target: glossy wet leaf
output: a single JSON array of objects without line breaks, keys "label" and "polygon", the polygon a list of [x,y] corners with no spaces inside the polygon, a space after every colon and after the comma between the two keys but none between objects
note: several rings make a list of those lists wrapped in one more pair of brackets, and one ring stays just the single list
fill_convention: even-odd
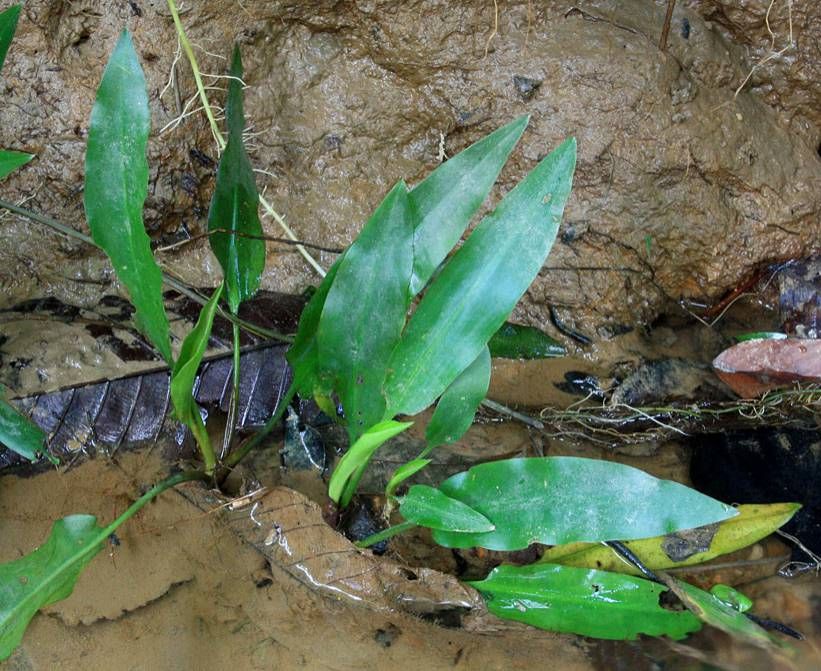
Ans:
[{"label": "glossy wet leaf", "polygon": [[437,489],[426,485],[413,485],[405,496],[401,498],[400,512],[406,521],[430,528],[458,532],[473,532],[478,533],[492,531],[495,527],[487,518],[460,501],[450,498]]},{"label": "glossy wet leaf", "polygon": [[[644,565],[653,570],[672,568],[699,564],[748,546],[771,534],[791,519],[801,506],[793,503],[738,505],[738,515],[715,525],[669,535],[624,542]],[[546,551],[541,561],[579,567],[587,567],[636,575],[640,575],[637,569],[623,560],[609,548],[598,543],[573,543],[553,547]]]},{"label": "glossy wet leaf", "polygon": [[710,588],[710,594],[719,600],[724,604],[739,612],[744,613],[752,609],[753,603],[751,599],[739,591],[727,585],[721,584],[717,584]]},{"label": "glossy wet leaf", "polygon": [[209,236],[211,247],[222,268],[226,286],[226,299],[232,312],[236,313],[241,303],[252,296],[259,288],[260,278],[265,264],[266,242],[260,238],[263,232],[258,214],[258,196],[254,172],[244,146],[242,135],[245,123],[243,109],[243,93],[241,80],[243,72],[239,48],[235,47],[232,59],[226,108],[226,115],[228,130],[228,141],[219,163],[215,188],[208,215],[208,231],[228,230],[232,233],[218,232]]},{"label": "glossy wet leaf", "polygon": [[146,150],[150,121],[145,79],[128,32],[124,30],[107,64],[91,115],[85,164],[84,205],[89,226],[94,240],[110,258],[118,278],[126,288],[136,309],[134,318],[137,326],[146,335],[168,363],[172,363],[169,328],[162,297],[162,274],[151,252],[150,242],[143,225],[142,213],[148,185],[148,168]]},{"label": "glossy wet leaf", "polygon": [[410,197],[418,213],[418,220],[414,235],[414,272],[411,284],[411,291],[414,296],[427,284],[434,272],[459,240],[470,220],[484,201],[513,149],[530,120],[528,115],[519,118],[488,135],[442,164],[410,192]]},{"label": "glossy wet leaf", "polygon": [[12,6],[0,13],[0,69],[2,69],[6,55],[14,35],[19,17],[21,6],[20,4]]},{"label": "glossy wet leaf", "polygon": [[178,358],[172,370],[170,386],[170,394],[176,418],[191,429],[206,460],[206,469],[210,470],[213,466],[210,462],[210,444],[200,411],[193,395],[194,382],[209,340],[214,318],[224,285],[221,284],[214,292],[207,304],[202,309],[196,324],[183,341]]},{"label": "glossy wet leaf", "polygon": [[520,359],[538,359],[560,357],[566,355],[566,349],[557,341],[539,329],[533,327],[505,322],[491,338],[488,344],[491,356],[495,358]]},{"label": "glossy wet leaf", "polygon": [[415,414],[430,405],[465,368],[476,358],[505,320],[540,270],[553,243],[570,190],[576,157],[575,140],[570,139],[550,154],[502,200],[494,212],[484,219],[464,244],[447,263],[431,284],[409,322],[389,363],[390,372],[385,385],[389,414]]},{"label": "glossy wet leaf", "polygon": [[750,340],[771,339],[780,340],[787,339],[789,335],[779,332],[772,332],[762,331],[760,332],[752,332],[735,335],[733,338],[736,342],[745,342]]},{"label": "glossy wet leaf", "polygon": [[43,430],[20,413],[2,397],[0,392],[0,443],[25,458],[31,461],[37,460],[40,454],[45,454],[55,464],[56,460],[45,450],[46,436]]},{"label": "glossy wet leaf", "polygon": [[382,390],[388,360],[400,337],[410,297],[409,287],[413,266],[413,213],[404,182],[400,181],[389,193],[371,217],[355,241],[347,250],[325,300],[317,332],[317,347],[319,374],[338,395],[345,413],[350,441],[354,443],[364,431],[385,418],[385,401]]},{"label": "glossy wet leaf", "polygon": [[89,515],[71,515],[55,522],[46,542],[30,554],[10,562],[0,565],[0,660],[7,659],[18,645],[30,621],[39,609],[68,597],[72,592],[79,574],[101,549],[106,537],[105,530],[97,525],[95,516]]},{"label": "glossy wet leaf", "polygon": [[350,448],[336,466],[329,483],[329,498],[344,507],[349,502],[361,474],[361,469],[369,460],[378,447],[391,438],[397,435],[411,426],[413,422],[399,422],[388,420],[377,424],[369,428]]},{"label": "glossy wet leaf", "polygon": [[297,332],[294,342],[287,352],[286,357],[293,370],[294,376],[294,383],[299,394],[306,399],[312,396],[317,382],[318,360],[316,335],[327,296],[344,255],[333,264],[301,313]]},{"label": "glossy wet leaf", "polygon": [[684,582],[670,578],[665,580],[670,588],[689,610],[702,621],[727,633],[734,637],[764,648],[783,647],[784,643],[747,617],[742,611],[711,594]]},{"label": "glossy wet leaf", "polygon": [[669,610],[659,606],[659,597],[666,587],[646,580],[614,573],[548,564],[536,564],[527,566],[502,565],[494,569],[486,580],[469,583],[482,593],[487,602],[489,611],[498,617],[525,623],[546,630],[614,640],[634,639],[640,634],[680,639],[702,627],[700,621],[686,610]]},{"label": "glossy wet leaf", "polygon": [[387,497],[393,496],[400,485],[406,480],[411,477],[430,464],[432,460],[424,458],[418,458],[410,461],[397,468],[388,482],[385,491]]},{"label": "glossy wet leaf", "polygon": [[32,154],[9,150],[0,150],[0,181],[16,169],[29,162],[35,156]]},{"label": "glossy wet leaf", "polygon": [[472,424],[478,406],[486,396],[491,374],[491,360],[489,351],[486,346],[479,355],[449,386],[440,398],[430,421],[426,428],[427,451],[439,445],[451,443],[462,437]]},{"label": "glossy wet leaf", "polygon": [[676,482],[658,479],[636,468],[613,462],[574,457],[513,458],[481,464],[448,479],[439,486],[444,493],[465,503],[487,517],[496,527],[495,531],[483,534],[461,534],[434,530],[433,539],[443,546],[462,548],[478,546],[495,550],[520,550],[535,542],[551,545],[580,541],[630,540],[650,537],[721,521],[737,514],[735,509]]}]

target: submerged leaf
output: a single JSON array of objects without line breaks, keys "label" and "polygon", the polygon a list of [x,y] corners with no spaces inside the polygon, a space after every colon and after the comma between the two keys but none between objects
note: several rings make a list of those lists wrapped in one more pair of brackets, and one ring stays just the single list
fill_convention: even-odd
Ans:
[{"label": "submerged leaf", "polygon": [[469,583],[484,595],[490,612],[501,618],[518,621],[546,630],[616,640],[633,639],[642,634],[680,639],[702,627],[699,620],[686,610],[669,610],[659,605],[659,598],[666,587],[646,580],[620,574],[548,564],[537,564],[526,566],[503,565],[494,569],[485,580]]},{"label": "submerged leaf", "polygon": [[[45,451],[46,436],[45,432],[21,414],[0,395],[0,443],[30,461],[35,461],[41,453],[49,454]],[[57,461],[48,455],[52,462]]]},{"label": "submerged leaf", "polygon": [[505,322],[491,338],[488,344],[490,349],[491,356],[495,358],[520,359],[538,359],[560,357],[566,355],[566,349],[557,341],[539,329],[533,327]]},{"label": "submerged leaf", "polygon": [[[647,568],[655,570],[695,565],[751,545],[772,533],[790,520],[801,506],[797,503],[739,505],[737,516],[717,524],[665,536],[623,542]],[[573,543],[553,547],[546,551],[541,561],[571,566],[597,568],[604,570],[640,575],[636,568],[622,559],[609,548],[598,543]]]},{"label": "submerged leaf", "polygon": [[32,154],[9,150],[0,150],[0,181],[19,167],[29,162],[35,156]]},{"label": "submerged leaf", "polygon": [[575,140],[570,139],[550,154],[506,196],[494,211],[482,221],[466,242],[454,255],[431,284],[408,324],[389,364],[390,371],[385,385],[389,414],[415,414],[430,405],[465,368],[476,358],[505,320],[541,268],[553,243],[570,190],[576,155]]},{"label": "submerged leaf", "polygon": [[433,539],[443,546],[462,548],[477,546],[495,550],[520,550],[535,542],[552,545],[580,541],[627,540],[650,537],[721,521],[737,514],[735,509],[676,482],[658,479],[638,469],[618,463],[575,457],[544,457],[511,459],[481,464],[449,478],[439,487],[444,493],[465,503],[487,517],[496,527],[495,531],[482,534],[462,534],[434,531]]},{"label": "submerged leaf", "polygon": [[119,279],[126,288],[136,309],[135,324],[150,340],[169,364],[173,361],[169,336],[169,326],[162,299],[162,274],[151,252],[150,242],[143,225],[142,213],[148,185],[148,168],[146,150],[150,121],[145,79],[128,32],[124,30],[106,66],[93,109],[89,128],[85,166],[84,206],[93,239],[109,256]]},{"label": "submerged leaf", "polygon": [[337,465],[330,480],[328,494],[331,499],[344,507],[351,499],[362,470],[378,447],[391,438],[397,435],[411,426],[413,422],[398,422],[390,420],[376,424],[369,428],[350,448]]},{"label": "submerged leaf", "polygon": [[400,181],[389,193],[371,217],[340,263],[324,304],[317,333],[319,377],[338,394],[346,415],[350,442],[354,443],[364,431],[385,418],[385,401],[382,390],[388,360],[401,334],[410,297],[409,287],[413,266],[413,215],[404,182]]},{"label": "submerged leaf", "polygon": [[19,643],[30,621],[39,609],[69,596],[81,571],[102,548],[106,536],[93,515],[70,515],[54,523],[49,537],[46,542],[30,554],[0,566],[0,661],[9,657]]},{"label": "submerged leaf", "polygon": [[6,55],[14,35],[19,17],[21,5],[17,4],[12,6],[0,13],[0,69],[2,69]]},{"label": "submerged leaf", "polygon": [[406,520],[420,526],[447,531],[480,533],[494,530],[494,525],[484,516],[458,500],[450,498],[437,489],[424,485],[413,485],[405,496],[401,498],[400,512]]},{"label": "submerged leaf", "polygon": [[232,312],[236,313],[240,304],[249,298],[258,290],[261,276],[265,263],[265,242],[261,237],[263,233],[258,214],[258,197],[254,172],[244,146],[242,135],[245,123],[243,109],[243,95],[241,79],[243,72],[239,47],[235,47],[232,60],[226,109],[226,117],[228,128],[228,141],[219,163],[215,188],[208,215],[208,231],[228,230],[232,232],[215,232],[209,237],[210,245],[222,268],[226,286],[226,299]]}]

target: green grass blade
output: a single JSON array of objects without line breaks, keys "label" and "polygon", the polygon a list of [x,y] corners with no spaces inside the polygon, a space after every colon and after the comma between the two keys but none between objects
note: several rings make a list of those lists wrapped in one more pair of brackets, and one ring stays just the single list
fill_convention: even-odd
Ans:
[{"label": "green grass blade", "polygon": [[19,4],[10,7],[0,14],[0,69],[2,69],[6,55],[13,38],[17,25],[21,8]]},{"label": "green grass blade", "polygon": [[442,164],[423,181],[411,190],[410,196],[419,216],[414,235],[414,272],[411,283],[412,296],[419,293],[462,235],[470,220],[487,196],[509,156],[528,124],[529,116],[522,116],[485,137]]},{"label": "green grass blade", "polygon": [[491,359],[489,350],[486,346],[476,359],[453,381],[440,398],[432,417],[426,429],[427,448],[422,456],[426,456],[436,446],[455,442],[470,428],[479,405],[486,396],[491,376]]},{"label": "green grass blade", "polygon": [[29,162],[35,156],[32,154],[9,150],[0,150],[0,181],[16,169]]},{"label": "green grass blade", "polygon": [[43,430],[20,413],[4,399],[0,396],[0,443],[21,456],[31,461],[35,461],[41,453],[45,454],[55,464],[57,460],[45,451],[46,435]]},{"label": "green grass blade", "polygon": [[209,238],[212,249],[222,268],[225,280],[227,302],[232,312],[236,313],[241,303],[253,295],[259,288],[261,274],[264,268],[266,249],[258,213],[258,197],[254,172],[244,146],[242,135],[244,129],[243,96],[241,79],[243,72],[239,48],[235,47],[232,60],[226,109],[226,116],[228,128],[228,141],[219,163],[215,189],[210,206],[208,218],[208,231],[226,230],[230,232],[214,232]]},{"label": "green grass blade", "polygon": [[632,640],[641,634],[679,639],[702,628],[699,620],[688,611],[667,609],[659,604],[660,595],[666,590],[665,586],[627,575],[548,564],[525,566],[502,565],[494,569],[485,580],[468,583],[481,592],[487,603],[489,611],[500,618],[521,622],[546,630],[614,640]]},{"label": "green grass blade", "polygon": [[426,485],[413,485],[405,496],[401,498],[400,511],[405,520],[419,526],[453,532],[480,533],[493,531],[495,527],[485,516],[458,500],[448,497],[439,490]]},{"label": "green grass blade", "polygon": [[415,414],[431,404],[478,355],[502,324],[541,268],[553,243],[571,187],[576,155],[575,140],[569,139],[550,154],[514,189],[507,195],[493,213],[484,219],[432,283],[410,321],[389,363],[390,372],[385,388],[390,416],[397,414]]},{"label": "green grass blade", "polygon": [[511,459],[481,464],[453,476],[439,486],[443,494],[461,501],[485,516],[496,526],[496,531],[484,534],[461,534],[433,531],[434,540],[441,545],[460,548],[479,546],[488,549],[510,551],[524,549],[534,542],[552,545],[581,541],[590,542],[647,538],[719,522],[738,515],[735,509],[676,482],[658,479],[638,469],[614,462],[574,457],[546,457],[523,459]]},{"label": "green grass blade", "polygon": [[201,311],[196,325],[184,340],[178,357],[172,371],[170,393],[176,417],[191,430],[203,455],[206,473],[211,473],[215,465],[215,456],[198,407],[193,397],[193,387],[202,358],[207,347],[218,303],[223,291],[222,283],[214,292],[211,298]]},{"label": "green grass blade", "polygon": [[350,440],[352,445],[365,430],[385,418],[385,401],[382,390],[388,360],[400,337],[405,321],[413,259],[413,217],[404,182],[400,181],[389,193],[371,217],[355,241],[346,251],[324,303],[317,334],[320,375],[338,394],[345,412]]},{"label": "green grass blade", "polygon": [[162,299],[162,274],[151,252],[150,242],[143,225],[142,212],[148,184],[148,169],[146,149],[150,126],[148,100],[144,76],[128,32],[124,30],[107,64],[91,115],[85,165],[84,206],[93,239],[109,256],[119,279],[126,288],[136,309],[135,324],[150,340],[169,364],[173,361],[169,336],[169,326]]}]

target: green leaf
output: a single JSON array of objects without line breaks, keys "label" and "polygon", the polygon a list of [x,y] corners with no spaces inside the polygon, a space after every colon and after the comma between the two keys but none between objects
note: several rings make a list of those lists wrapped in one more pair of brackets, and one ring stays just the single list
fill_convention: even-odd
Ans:
[{"label": "green leaf", "polygon": [[295,387],[302,398],[311,398],[318,381],[318,362],[316,334],[327,296],[343,258],[343,254],[330,268],[317,289],[301,312],[298,329],[294,342],[286,354],[286,358],[293,370]]},{"label": "green leaf", "polygon": [[493,531],[495,526],[484,516],[458,500],[450,498],[437,489],[426,485],[414,485],[401,500],[400,512],[406,520],[420,526],[436,529],[457,532],[477,533]]},{"label": "green leaf", "polygon": [[784,647],[784,643],[751,620],[738,608],[726,603],[716,596],[686,583],[671,578],[665,581],[670,588],[689,610],[693,613],[702,621],[727,633],[732,636],[763,648]]},{"label": "green leaf", "polygon": [[106,537],[105,530],[98,526],[93,515],[70,515],[54,523],[49,537],[44,544],[30,554],[8,563],[0,565],[0,661],[9,657],[19,643],[30,621],[39,609],[68,597],[72,592],[79,574],[101,549]]},{"label": "green leaf", "polygon": [[169,326],[162,299],[162,274],[151,252],[150,242],[142,223],[142,211],[148,184],[148,166],[145,153],[150,126],[150,120],[145,80],[128,32],[124,30],[106,66],[92,112],[89,130],[85,166],[84,204],[93,239],[109,256],[119,279],[125,286],[136,309],[135,324],[150,340],[169,364],[173,361],[169,336]]},{"label": "green leaf", "polygon": [[468,583],[481,592],[486,599],[489,611],[500,618],[522,622],[546,630],[615,640],[634,639],[640,634],[680,639],[702,627],[699,620],[687,611],[668,610],[659,605],[659,599],[665,587],[649,581],[620,574],[548,564],[535,564],[527,566],[502,565],[494,569],[486,580]]},{"label": "green leaf", "polygon": [[455,442],[470,428],[479,405],[486,395],[491,375],[491,360],[489,351],[486,346],[479,355],[448,387],[440,399],[426,430],[427,447],[425,454],[438,445]]},{"label": "green leaf", "polygon": [[462,548],[478,546],[494,550],[520,550],[535,542],[551,545],[581,541],[629,540],[650,537],[721,521],[737,514],[735,509],[676,482],[657,479],[635,468],[613,462],[573,457],[518,458],[481,464],[449,478],[439,487],[446,495],[459,500],[486,516],[496,527],[495,531],[483,534],[458,534],[434,530],[433,539],[442,546]]},{"label": "green leaf", "polygon": [[20,413],[4,399],[0,396],[0,443],[21,456],[34,462],[41,453],[46,455],[53,464],[59,462],[45,450],[46,436],[42,429]]},{"label": "green leaf", "polygon": [[502,326],[491,338],[488,344],[490,349],[491,356],[495,358],[520,359],[538,359],[560,357],[566,355],[566,349],[558,342],[537,328],[505,322]]},{"label": "green leaf", "polygon": [[0,150],[0,180],[4,179],[8,175],[15,170],[30,161],[35,156],[32,154],[9,150]]},{"label": "green leaf", "polygon": [[[738,515],[719,524],[663,536],[631,541],[624,543],[646,567],[656,570],[699,564],[748,546],[764,538],[789,521],[801,506],[793,503],[742,505],[737,507]],[[547,550],[540,561],[571,566],[597,568],[604,570],[640,575],[636,568],[622,559],[609,548],[598,543],[573,543],[565,545],[559,545]]]},{"label": "green leaf", "polygon": [[730,586],[719,583],[710,588],[710,594],[726,605],[741,613],[749,611],[752,607],[753,603],[751,599],[739,591]]},{"label": "green leaf", "polygon": [[[336,466],[329,483],[329,497],[343,507],[348,504],[358,481],[357,472],[361,475],[361,467],[366,464],[378,447],[391,438],[397,435],[411,426],[413,422],[399,422],[388,420],[377,424],[369,428],[350,448]],[[354,481],[351,486],[350,481]]]},{"label": "green leaf", "polygon": [[236,313],[241,303],[250,297],[258,290],[265,263],[266,249],[258,213],[258,196],[254,173],[244,146],[242,135],[244,126],[242,79],[243,71],[239,47],[235,46],[233,55],[226,111],[228,130],[228,141],[219,163],[215,189],[210,206],[208,218],[208,231],[228,230],[232,233],[218,232],[209,236],[211,247],[222,268],[225,280],[227,301],[232,312]]},{"label": "green leaf", "polygon": [[208,344],[214,318],[224,285],[222,283],[214,292],[207,304],[202,308],[197,323],[184,340],[178,357],[172,371],[170,390],[175,416],[192,431],[205,460],[205,470],[210,473],[214,466],[214,457],[208,436],[198,407],[193,396],[193,387],[201,361]]},{"label": "green leaf", "polygon": [[787,334],[779,332],[773,332],[764,331],[760,332],[752,332],[735,335],[733,338],[737,343],[761,339],[770,339],[781,340],[789,338]]},{"label": "green leaf", "polygon": [[550,154],[518,185],[507,195],[493,213],[486,217],[431,284],[412,317],[390,361],[385,390],[388,401],[388,416],[402,413],[412,415],[430,405],[479,354],[493,334],[497,331],[539,271],[553,243],[570,190],[575,165],[576,149],[575,140],[571,138]]},{"label": "green leaf", "polygon": [[19,4],[10,7],[0,14],[0,69],[2,69],[6,55],[16,30],[17,25],[21,8]]},{"label": "green leaf", "polygon": [[487,196],[506,161],[530,120],[527,114],[496,130],[442,164],[410,192],[410,197],[419,215],[414,236],[414,272],[411,284],[412,295],[419,293],[460,238],[470,220]]},{"label": "green leaf", "polygon": [[406,480],[427,466],[433,460],[422,458],[418,458],[410,461],[397,468],[388,482],[385,491],[388,498],[394,496],[397,488]]},{"label": "green leaf", "polygon": [[410,297],[409,285],[413,264],[413,217],[404,182],[400,181],[389,193],[371,217],[355,241],[347,250],[326,298],[317,333],[319,374],[338,394],[345,412],[350,440],[353,444],[364,431],[385,418],[385,401],[382,391],[388,359],[400,337]]}]

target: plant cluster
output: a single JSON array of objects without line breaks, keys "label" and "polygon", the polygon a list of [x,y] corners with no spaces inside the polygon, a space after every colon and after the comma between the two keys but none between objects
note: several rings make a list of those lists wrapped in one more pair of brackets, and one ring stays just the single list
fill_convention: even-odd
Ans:
[{"label": "plant cluster", "polygon": [[[571,187],[576,158],[576,140],[568,139],[541,161],[459,245],[469,222],[482,205],[529,120],[521,116],[442,164],[413,189],[400,180],[389,192],[356,239],[333,266],[306,307],[288,357],[295,379],[268,426],[276,424],[295,394],[312,398],[333,418],[339,401],[351,445],[330,476],[328,495],[341,508],[350,503],[368,463],[380,446],[413,424],[399,419],[436,405],[426,429],[426,449],[395,472],[386,491],[403,522],[363,543],[369,544],[415,525],[430,528],[434,541],[446,547],[517,551],[535,542],[555,546],[540,563],[525,567],[502,566],[476,584],[495,614],[548,629],[609,638],[634,638],[640,633],[681,638],[707,622],[762,645],[781,644],[743,614],[745,599],[729,588],[711,594],[653,571],[713,557],[758,540],[788,520],[797,506],[733,508],[683,486],[616,463],[566,457],[512,459],[478,465],[434,487],[414,485],[398,497],[407,480],[429,463],[432,449],[457,440],[468,430],[489,386],[491,357],[489,344],[541,268],[554,241]],[[254,175],[243,144],[242,65],[238,48],[232,58],[226,108],[228,139],[220,161],[208,219],[209,239],[224,276],[174,357],[162,296],[162,274],[153,256],[141,216],[149,179],[145,151],[151,125],[144,77],[129,34],[124,31],[110,57],[91,113],[86,159],[84,204],[92,239],[108,255],[135,308],[135,322],[172,370],[171,394],[176,417],[189,427],[201,451],[203,470],[181,473],[157,485],[108,526],[101,527],[91,515],[71,515],[56,522],[46,543],[25,557],[0,566],[0,659],[10,656],[37,610],[69,595],[80,572],[102,547],[108,535],[159,492],[189,479],[213,479],[222,466],[233,466],[261,440],[261,433],[220,460],[212,445],[191,391],[221,300],[234,320],[235,386],[239,375],[238,307],[258,289],[265,259]],[[6,404],[0,406],[0,441],[32,460],[44,447],[45,436]],[[663,535],[719,522],[719,529],[708,551],[688,562],[675,562],[662,552]],[[12,34],[6,27],[19,7],[0,15],[0,54],[4,55]],[[671,589],[687,609],[668,609],[660,604],[659,594]],[[613,549],[631,558],[629,563],[611,561]]]}]

